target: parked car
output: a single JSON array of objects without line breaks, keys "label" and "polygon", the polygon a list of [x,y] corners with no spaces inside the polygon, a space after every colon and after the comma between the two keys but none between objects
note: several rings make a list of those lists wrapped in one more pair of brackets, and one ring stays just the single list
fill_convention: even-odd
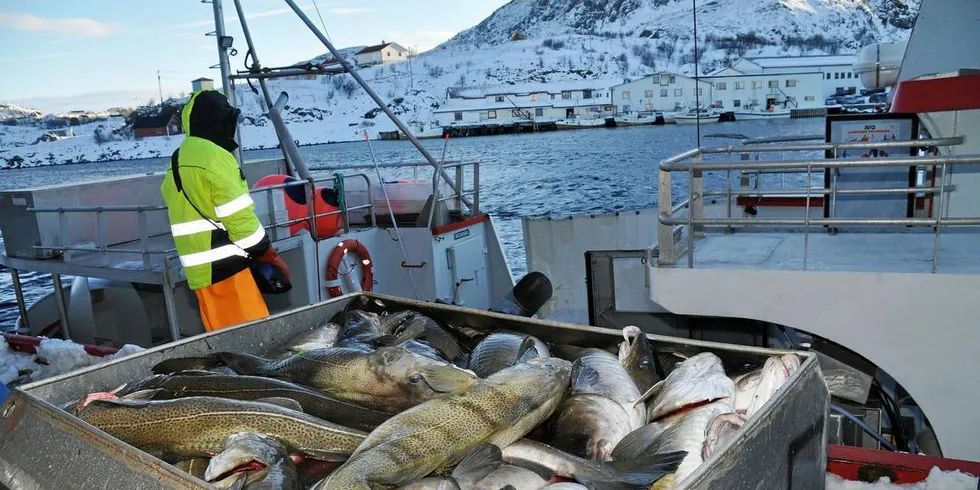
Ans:
[{"label": "parked car", "polygon": [[865,100],[863,97],[856,95],[849,95],[840,99],[840,103],[846,105],[861,104],[865,102]]},{"label": "parked car", "polygon": [[869,103],[878,104],[883,104],[888,102],[888,97],[886,93],[882,93],[871,94],[868,100]]}]

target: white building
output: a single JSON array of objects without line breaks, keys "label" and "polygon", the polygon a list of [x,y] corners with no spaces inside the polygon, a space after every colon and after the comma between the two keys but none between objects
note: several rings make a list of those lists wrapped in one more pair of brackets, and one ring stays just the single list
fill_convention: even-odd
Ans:
[{"label": "white building", "polygon": [[433,112],[434,123],[439,126],[482,124],[509,124],[517,122],[549,122],[565,120],[602,118],[613,115],[615,111],[610,100],[609,87],[616,82],[612,80],[582,80],[557,82],[546,84],[521,84],[472,88],[452,88],[448,90],[445,104]]},{"label": "white building", "polygon": [[765,110],[772,106],[781,109],[809,108],[820,107],[824,105],[823,87],[824,75],[820,72],[804,72],[760,74],[747,74],[730,67],[718,70],[700,79],[711,83],[709,101],[702,105],[712,104],[724,111],[737,110]]},{"label": "white building", "polygon": [[711,102],[711,83],[702,79],[697,83],[700,93],[696,96],[694,78],[668,72],[661,72],[616,85],[611,88],[613,105],[620,114],[682,111],[694,107],[697,96],[702,107],[708,106]]},{"label": "white building", "polygon": [[196,92],[204,90],[210,90],[214,88],[214,81],[209,78],[202,77],[191,81],[192,85],[192,91]]},{"label": "white building", "polygon": [[365,47],[355,54],[357,66],[367,66],[393,62],[404,61],[409,58],[410,51],[406,48],[396,43],[382,41],[382,43],[377,45]]},{"label": "white building", "polygon": [[758,57],[742,58],[731,67],[737,71],[746,74],[770,74],[809,73],[820,72],[823,80],[821,98],[825,99],[838,93],[857,93],[863,86],[858,77],[853,70],[853,65],[857,57],[853,55],[822,55],[820,56],[768,57]]}]

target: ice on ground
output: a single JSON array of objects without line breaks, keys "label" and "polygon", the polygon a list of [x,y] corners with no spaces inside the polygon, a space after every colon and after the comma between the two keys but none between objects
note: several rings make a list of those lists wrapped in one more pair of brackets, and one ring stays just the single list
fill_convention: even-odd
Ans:
[{"label": "ice on ground", "polygon": [[142,347],[129,344],[123,346],[117,353],[104,357],[92,356],[85,351],[83,345],[66,340],[43,338],[35,354],[28,354],[12,350],[4,339],[0,338],[0,380],[3,384],[20,383],[40,380],[65,373],[80,368],[115,359],[144,350]]},{"label": "ice on ground", "polygon": [[942,471],[937,467],[933,467],[926,480],[917,483],[903,484],[892,484],[889,478],[885,477],[874,483],[858,482],[846,480],[832,473],[827,474],[826,486],[827,490],[977,490],[979,478],[957,470],[951,471]]}]

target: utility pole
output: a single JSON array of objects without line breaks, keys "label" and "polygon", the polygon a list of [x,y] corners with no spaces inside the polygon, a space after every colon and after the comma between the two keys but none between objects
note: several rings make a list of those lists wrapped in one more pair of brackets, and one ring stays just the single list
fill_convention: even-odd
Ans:
[{"label": "utility pole", "polygon": [[[157,70],[159,97],[160,95],[159,101],[161,109],[161,113],[163,110],[164,101],[163,97],[162,88],[161,74],[160,70]],[[171,136],[170,129],[169,120],[166,127],[167,136]]]}]

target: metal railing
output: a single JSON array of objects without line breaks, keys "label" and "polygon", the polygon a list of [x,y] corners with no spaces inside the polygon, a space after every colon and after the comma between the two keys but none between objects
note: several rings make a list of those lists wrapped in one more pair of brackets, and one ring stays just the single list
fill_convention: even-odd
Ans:
[{"label": "metal railing", "polygon": [[[806,269],[809,252],[809,237],[812,227],[933,227],[935,236],[931,271],[936,272],[939,258],[940,237],[944,226],[980,226],[980,217],[945,217],[949,194],[956,189],[949,182],[952,168],[956,165],[980,163],[980,155],[952,156],[919,156],[874,158],[837,158],[748,161],[751,154],[786,152],[823,152],[835,156],[844,150],[929,148],[954,146],[963,143],[963,137],[957,137],[886,142],[834,144],[830,143],[767,145],[763,143],[779,143],[780,139],[746,140],[746,144],[693,149],[663,160],[659,167],[659,186],[658,265],[675,265],[679,258],[686,256],[689,269],[694,267],[695,243],[708,227],[721,227],[730,232],[734,227],[775,226],[803,227],[803,268]],[[938,167],[940,173],[939,183],[922,187],[873,188],[869,187],[840,189],[835,178],[831,179],[829,187],[814,188],[812,184],[814,170],[851,168],[916,167],[922,166]],[[934,217],[886,218],[836,218],[836,195],[912,195],[938,195]],[[804,197],[803,216],[798,218],[740,218],[731,215],[738,196],[761,196],[790,195]],[[775,173],[794,173],[805,177],[803,188],[769,190],[754,188],[732,189],[732,171],[748,174]],[[726,215],[722,217],[705,217],[703,200],[707,196],[725,196]],[[727,186],[725,190],[704,190],[704,171],[725,171]],[[674,173],[687,174],[688,185],[687,198],[675,203],[673,193]],[[821,197],[830,200],[829,217],[811,218],[812,200]],[[704,161],[708,155],[740,155],[740,160]],[[814,136],[796,136],[785,141],[811,140]],[[686,216],[678,215],[686,209]]]}]

